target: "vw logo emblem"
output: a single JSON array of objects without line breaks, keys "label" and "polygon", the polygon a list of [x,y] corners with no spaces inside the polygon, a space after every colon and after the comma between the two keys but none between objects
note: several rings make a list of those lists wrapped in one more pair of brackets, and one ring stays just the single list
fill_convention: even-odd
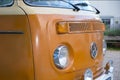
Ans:
[{"label": "vw logo emblem", "polygon": [[91,56],[94,60],[96,58],[97,54],[97,46],[95,42],[92,42],[91,45],[90,50]]}]

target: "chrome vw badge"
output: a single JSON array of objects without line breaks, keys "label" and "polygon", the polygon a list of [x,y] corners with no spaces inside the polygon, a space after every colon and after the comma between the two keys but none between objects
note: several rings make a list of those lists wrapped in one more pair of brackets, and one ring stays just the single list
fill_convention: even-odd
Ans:
[{"label": "chrome vw badge", "polygon": [[97,54],[97,46],[95,42],[92,42],[91,45],[90,50],[91,56],[94,60],[96,58]]}]

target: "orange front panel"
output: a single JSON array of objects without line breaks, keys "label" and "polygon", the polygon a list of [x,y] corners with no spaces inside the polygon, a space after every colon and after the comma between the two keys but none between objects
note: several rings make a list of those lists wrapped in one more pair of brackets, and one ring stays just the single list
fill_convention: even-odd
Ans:
[{"label": "orange front panel", "polygon": [[[28,15],[28,16],[30,23],[32,38],[33,49],[35,65],[35,74],[36,80],[78,80],[82,78],[84,73],[85,69],[90,68],[92,69],[95,74],[98,69],[102,68],[103,55],[102,54],[102,46],[103,32],[101,31],[84,32],[80,33],[70,33],[58,34],[56,29],[57,29],[56,23],[63,21],[70,22],[76,22],[80,23],[82,21],[95,22],[93,21],[101,23],[100,21],[94,20],[94,17],[87,16],[87,17],[80,16],[76,16],[58,15],[44,15],[40,14],[42,15]],[[55,64],[54,66],[53,55],[54,51],[58,46],[63,45],[61,44],[68,46],[70,55],[70,63],[68,67],[62,70],[56,68]],[[90,53],[90,47],[92,42],[94,42],[97,44],[98,50],[98,55],[96,59],[92,59]],[[96,74],[100,74],[99,72]],[[86,19],[89,18],[89,20]]]},{"label": "orange front panel", "polygon": [[0,80],[34,80],[33,62],[32,48],[31,44],[30,33],[29,24],[26,16],[24,15],[0,15]]}]

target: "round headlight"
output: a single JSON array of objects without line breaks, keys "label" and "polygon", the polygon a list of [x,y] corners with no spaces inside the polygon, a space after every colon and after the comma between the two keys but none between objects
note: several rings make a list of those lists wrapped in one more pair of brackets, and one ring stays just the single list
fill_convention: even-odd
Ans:
[{"label": "round headlight", "polygon": [[92,69],[87,69],[84,74],[84,80],[93,80],[93,74],[91,70]]},{"label": "round headlight", "polygon": [[107,49],[107,45],[105,40],[103,40],[103,55],[105,55]]},{"label": "round headlight", "polygon": [[54,59],[54,63],[56,66],[57,67],[60,69],[62,69],[66,67],[67,67],[67,66],[69,62],[69,53],[67,52],[69,52],[67,47],[65,46],[60,46],[56,48],[54,52],[53,59]]}]

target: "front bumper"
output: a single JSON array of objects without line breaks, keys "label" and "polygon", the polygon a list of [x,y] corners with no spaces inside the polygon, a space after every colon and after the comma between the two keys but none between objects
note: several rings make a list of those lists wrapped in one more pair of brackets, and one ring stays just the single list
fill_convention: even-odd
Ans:
[{"label": "front bumper", "polygon": [[113,80],[113,73],[109,72],[109,73],[106,74],[106,73],[102,75],[96,79],[94,80]]},{"label": "front bumper", "polygon": [[109,61],[106,65],[105,67],[105,71],[104,74],[103,74],[94,80],[113,80],[113,72],[114,68],[113,65],[113,61]]}]

